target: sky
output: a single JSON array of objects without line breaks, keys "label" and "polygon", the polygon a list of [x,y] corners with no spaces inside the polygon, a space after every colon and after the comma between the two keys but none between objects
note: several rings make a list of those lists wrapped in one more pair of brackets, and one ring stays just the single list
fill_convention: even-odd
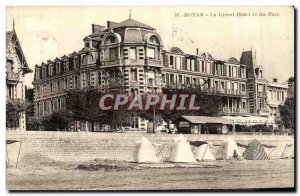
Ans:
[{"label": "sky", "polygon": [[[152,26],[161,37],[163,42],[164,48],[168,50],[173,46],[181,48],[186,53],[195,54],[198,47],[199,53],[206,52],[210,53],[216,60],[226,60],[235,56],[239,61],[242,51],[252,50],[255,55],[257,64],[263,66],[263,77],[270,81],[274,78],[278,78],[279,82],[285,82],[290,76],[294,76],[294,22],[293,9],[290,7],[238,7],[7,7],[6,12],[6,30],[12,30],[13,26],[13,17],[15,20],[15,28],[24,53],[30,68],[34,70],[35,65],[77,51],[83,48],[83,38],[92,32],[92,28],[91,24],[106,25],[107,21],[121,22],[129,18],[130,8],[132,18],[145,24]],[[25,75],[26,85],[31,86],[33,79],[33,73]],[[238,15],[244,12],[244,16]],[[265,16],[259,15],[264,12]]]}]

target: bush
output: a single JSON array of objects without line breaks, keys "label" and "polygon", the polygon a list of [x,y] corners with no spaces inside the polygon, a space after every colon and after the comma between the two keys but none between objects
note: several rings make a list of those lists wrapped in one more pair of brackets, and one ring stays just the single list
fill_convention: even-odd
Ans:
[{"label": "bush", "polygon": [[254,132],[254,130],[252,126],[246,126],[245,131],[248,132]]},{"label": "bush", "polygon": [[29,116],[26,122],[26,129],[29,130],[39,130],[40,124],[41,126],[41,120],[42,122],[41,118],[33,116]]},{"label": "bush", "polygon": [[272,128],[268,127],[263,127],[263,130],[261,131],[266,132],[272,132],[273,131]]}]

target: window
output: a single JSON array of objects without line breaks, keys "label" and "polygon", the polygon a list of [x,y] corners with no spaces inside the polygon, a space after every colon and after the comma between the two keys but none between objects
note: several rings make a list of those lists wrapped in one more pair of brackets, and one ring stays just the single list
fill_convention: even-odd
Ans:
[{"label": "window", "polygon": [[242,92],[245,92],[246,91],[245,86],[245,84],[242,84]]},{"label": "window", "polygon": [[170,74],[170,83],[173,84],[174,82],[174,74]]},{"label": "window", "polygon": [[179,83],[182,84],[182,75],[180,75],[178,76],[179,80]]},{"label": "window", "polygon": [[136,48],[130,48],[130,59],[136,59],[137,57],[136,52]]},{"label": "window", "polygon": [[86,60],[86,56],[84,55],[82,55],[82,60],[81,64],[85,64]]},{"label": "window", "polygon": [[79,63],[78,58],[76,55],[74,58],[74,66],[77,67],[78,67]]},{"label": "window", "polygon": [[90,47],[90,43],[88,42],[86,42],[85,45],[85,47]]},{"label": "window", "polygon": [[224,90],[225,88],[225,83],[223,82],[221,82],[221,90]]},{"label": "window", "polygon": [[188,77],[186,77],[186,84],[190,84],[190,78]]},{"label": "window", "polygon": [[176,67],[177,69],[181,69],[181,58],[180,57],[176,57]]},{"label": "window", "polygon": [[137,81],[137,69],[131,69],[131,80],[133,81]]},{"label": "window", "polygon": [[155,59],[155,49],[153,48],[148,48],[148,57],[154,59]]},{"label": "window", "polygon": [[174,63],[174,58],[171,54],[170,57],[170,65],[172,65],[173,67]]},{"label": "window", "polygon": [[111,37],[111,41],[110,39],[111,43],[115,43],[116,42],[115,37]]},{"label": "window", "polygon": [[113,60],[117,59],[117,48],[109,48],[109,60]]},{"label": "window", "polygon": [[215,81],[215,89],[218,90],[219,88],[219,84],[218,86],[219,82],[217,81]]},{"label": "window", "polygon": [[232,69],[232,75],[233,77],[237,77],[237,67],[234,66]]},{"label": "window", "polygon": [[151,36],[149,40],[151,42],[149,43],[158,44],[159,43],[158,39],[154,36]]},{"label": "window", "polygon": [[200,71],[205,72],[204,61],[201,61],[201,64],[202,70]]},{"label": "window", "polygon": [[191,63],[190,67],[191,65],[191,70],[194,71],[195,69],[195,64],[193,59],[191,59]]},{"label": "window", "polygon": [[190,59],[187,59],[187,70],[191,70],[191,63]]}]

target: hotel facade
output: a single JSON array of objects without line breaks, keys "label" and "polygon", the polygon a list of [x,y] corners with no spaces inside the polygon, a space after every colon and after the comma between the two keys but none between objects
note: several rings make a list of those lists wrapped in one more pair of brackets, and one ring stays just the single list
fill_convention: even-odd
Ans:
[{"label": "hotel facade", "polygon": [[[257,66],[251,50],[242,53],[240,60],[231,57],[226,60],[217,60],[210,54],[206,52],[201,53],[195,48],[195,54],[186,54],[178,47],[173,47],[168,50],[163,47],[163,40],[153,27],[130,18],[120,23],[107,21],[107,26],[92,25],[92,33],[83,39],[83,48],[68,55],[64,55],[35,66],[35,72],[33,84],[35,91],[35,116],[40,117],[64,109],[66,105],[66,94],[68,90],[79,89],[97,89],[103,92],[117,92],[130,94],[135,93],[140,94],[144,93],[161,92],[162,88],[172,85],[185,85],[194,84],[201,85],[205,90],[220,93],[222,97],[222,105],[221,116],[263,116],[267,117],[271,114],[268,99],[268,89],[272,86],[263,77],[262,66]],[[131,128],[142,129],[147,129],[147,121],[138,118]],[[84,126],[77,122],[70,127],[70,131],[83,130]],[[283,94],[282,101],[287,97]]]}]

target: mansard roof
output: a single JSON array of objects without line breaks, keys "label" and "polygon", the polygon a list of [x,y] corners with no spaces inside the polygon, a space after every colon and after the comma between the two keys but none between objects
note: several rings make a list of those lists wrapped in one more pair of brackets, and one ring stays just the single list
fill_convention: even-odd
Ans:
[{"label": "mansard roof", "polygon": [[119,28],[134,27],[138,27],[152,30],[156,30],[154,28],[150,26],[140,22],[133,19],[128,19],[120,23],[114,24],[111,25],[111,28]]}]

